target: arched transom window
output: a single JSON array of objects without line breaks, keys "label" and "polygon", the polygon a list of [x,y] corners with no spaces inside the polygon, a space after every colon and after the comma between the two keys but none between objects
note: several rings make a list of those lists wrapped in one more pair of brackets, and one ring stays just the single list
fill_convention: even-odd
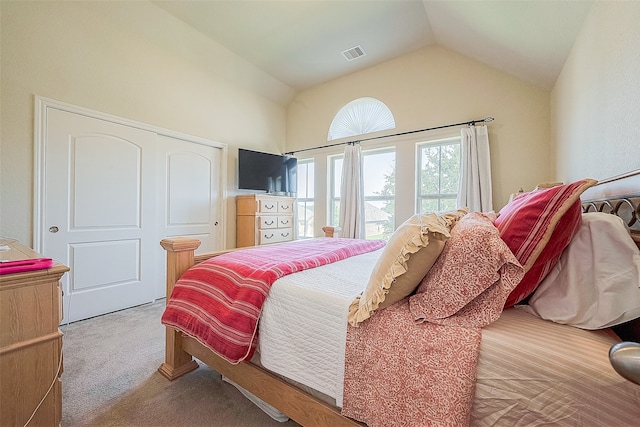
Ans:
[{"label": "arched transom window", "polygon": [[388,107],[382,102],[377,99],[369,97],[363,97],[354,100],[348,103],[340,109],[332,121],[328,134],[328,141],[352,136],[356,136],[379,131],[391,129],[395,129],[395,121],[393,115]]}]

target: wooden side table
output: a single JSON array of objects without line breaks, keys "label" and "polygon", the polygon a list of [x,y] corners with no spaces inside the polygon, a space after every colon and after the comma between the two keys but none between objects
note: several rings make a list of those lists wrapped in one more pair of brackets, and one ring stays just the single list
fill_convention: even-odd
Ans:
[{"label": "wooden side table", "polygon": [[[62,332],[58,329],[62,318],[62,304],[60,279],[69,268],[54,261],[52,268],[0,275],[0,426],[24,426],[40,402],[44,399],[28,426],[60,426],[62,413],[62,391],[60,377],[62,370]],[[0,260],[17,260],[43,257],[19,242],[0,239]]]}]

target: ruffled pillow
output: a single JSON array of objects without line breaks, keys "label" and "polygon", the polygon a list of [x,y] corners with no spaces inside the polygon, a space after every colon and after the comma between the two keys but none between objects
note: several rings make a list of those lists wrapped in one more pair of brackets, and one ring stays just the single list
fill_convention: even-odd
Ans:
[{"label": "ruffled pillow", "polygon": [[466,207],[458,210],[440,214],[430,213],[414,215],[398,227],[385,247],[373,270],[366,288],[360,296],[356,297],[349,307],[348,321],[352,326],[356,326],[371,316],[375,310],[383,309],[401,300],[412,293],[437,259],[443,249],[445,241],[450,237],[450,231],[454,224],[469,211]]}]

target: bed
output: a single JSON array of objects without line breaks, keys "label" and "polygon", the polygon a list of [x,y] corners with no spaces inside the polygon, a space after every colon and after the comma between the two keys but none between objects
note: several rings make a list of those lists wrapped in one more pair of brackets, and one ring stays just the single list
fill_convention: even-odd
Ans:
[{"label": "bed", "polygon": [[[474,375],[469,414],[462,413],[466,425],[529,425],[540,423],[575,425],[634,425],[640,417],[640,387],[621,377],[612,369],[607,356],[609,348],[621,340],[639,341],[640,337],[636,307],[625,307],[623,319],[610,314],[595,316],[582,310],[567,315],[565,306],[585,293],[570,286],[559,296],[553,284],[577,272],[562,265],[570,263],[568,256],[581,257],[583,252],[565,250],[584,227],[585,221],[571,233],[559,236],[553,234],[570,228],[564,214],[547,233],[554,241],[566,239],[556,255],[538,251],[537,258],[546,257],[542,268],[530,266],[524,274],[528,248],[514,246],[506,257],[522,252],[516,262],[510,261],[516,283],[510,284],[506,274],[500,277],[505,289],[489,288],[494,295],[502,292],[501,307],[488,319],[483,319],[478,359],[472,368]],[[320,270],[338,283],[340,271],[348,271],[343,280],[363,289],[360,302],[366,294],[362,280],[372,274],[385,247],[355,256],[356,267],[345,266],[352,258],[281,277],[274,285],[265,303],[257,355],[239,363],[231,363],[199,339],[167,326],[165,363],[158,370],[168,379],[173,380],[197,368],[195,358],[207,364],[230,381],[304,426],[363,426],[356,418],[373,425],[382,425],[379,420],[369,421],[366,414],[358,414],[358,409],[377,397],[376,390],[362,390],[363,402],[354,402],[354,392],[350,392],[354,418],[343,415],[344,403],[340,382],[360,385],[358,374],[370,374],[368,360],[362,360],[355,371],[352,363],[334,378],[314,381],[305,377],[310,369],[305,367],[288,378],[269,354],[269,345],[263,335],[277,337],[271,347],[286,347],[288,341],[295,342],[290,336],[269,332],[274,323],[267,313],[282,311],[291,302],[277,303],[276,295],[294,295],[297,276],[314,282],[313,271]],[[580,206],[580,217],[597,212],[604,212],[620,218],[630,228],[631,244],[640,247],[640,170],[599,182],[578,183],[571,191]],[[337,363],[329,370],[337,370],[352,354],[354,342],[371,338],[363,333],[375,323],[388,322],[411,313],[428,311],[433,305],[414,301],[410,311],[407,299],[414,298],[414,294],[395,302],[377,301],[365,310],[364,319],[348,318],[359,326],[345,324],[337,335],[348,334],[347,350],[336,353]],[[212,258],[235,250],[194,256],[199,241],[188,238],[164,239],[160,244],[167,252],[167,296],[172,295],[175,285],[188,269]],[[503,233],[528,222],[519,217],[509,223],[509,211],[501,211]],[[436,256],[427,273],[447,271],[443,260],[453,257]],[[515,292],[521,285],[531,283],[532,278],[545,277],[532,289]],[[351,300],[353,291],[345,292],[339,310],[346,310],[345,301]],[[449,231],[463,228],[457,222],[461,217],[451,222]],[[610,247],[602,243],[606,256],[612,256]],[[410,268],[392,277],[409,276]],[[300,319],[305,320],[303,312],[289,314]],[[406,256],[410,262],[419,250]],[[509,303],[509,308],[502,310],[502,302]],[[604,240],[597,236],[596,247]],[[327,311],[326,307],[318,307],[316,311]],[[401,424],[412,425],[410,418]],[[432,238],[429,247],[439,240]],[[439,317],[450,319],[449,313]],[[524,268],[519,274],[517,265]],[[287,360],[283,364],[295,363]]]}]

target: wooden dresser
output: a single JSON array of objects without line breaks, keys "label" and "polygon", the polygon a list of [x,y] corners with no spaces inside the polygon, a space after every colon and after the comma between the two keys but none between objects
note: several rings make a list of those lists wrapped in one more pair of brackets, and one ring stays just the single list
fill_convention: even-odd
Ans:
[{"label": "wooden dresser", "polygon": [[[60,426],[62,410],[62,391],[60,377],[62,370],[61,358],[62,336],[59,326],[62,316],[60,279],[70,268],[55,262],[51,268],[18,273],[0,275],[0,426],[24,426],[45,395],[47,395],[28,426]],[[0,260],[17,260],[43,257],[19,242],[0,240]]]},{"label": "wooden dresser", "polygon": [[255,246],[294,240],[295,236],[295,198],[291,197],[257,194],[237,195],[237,247]]}]

